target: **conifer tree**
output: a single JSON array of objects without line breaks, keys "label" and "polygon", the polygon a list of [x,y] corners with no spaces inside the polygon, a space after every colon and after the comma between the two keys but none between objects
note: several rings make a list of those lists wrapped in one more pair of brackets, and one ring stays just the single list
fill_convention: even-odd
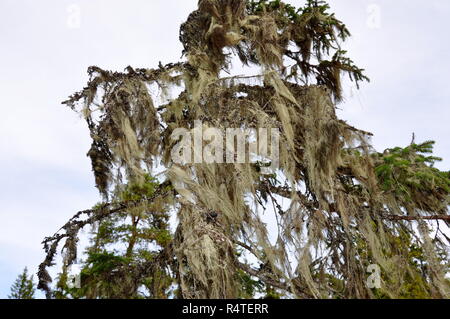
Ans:
[{"label": "conifer tree", "polygon": [[10,296],[9,294],[8,299],[35,299],[35,290],[36,286],[34,282],[33,275],[28,276],[28,269],[25,267],[22,273],[18,277],[12,286]]},{"label": "conifer tree", "polygon": [[[449,222],[450,173],[438,170],[434,164],[441,159],[431,155],[434,142],[416,143],[379,152],[370,143],[371,133],[355,128],[337,117],[335,106],[343,101],[342,77],[348,75],[357,85],[368,80],[363,70],[355,65],[340,45],[351,35],[346,26],[333,14],[325,1],[308,0],[298,9],[279,0],[199,0],[198,7],[180,28],[180,39],[184,48],[184,60],[150,69],[136,69],[129,67],[123,72],[106,71],[96,66],[90,67],[88,85],[63,103],[85,117],[92,139],[90,153],[96,185],[104,199],[103,203],[76,215],[57,233],[43,241],[47,255],[39,270],[39,287],[51,298],[293,298],[449,298],[447,247],[450,241],[444,230]],[[179,140],[172,138],[180,128],[192,136],[213,128],[224,133],[229,127],[257,131],[264,128],[278,129],[281,147],[278,158],[264,156],[257,161],[204,162],[198,159],[175,162],[173,154]],[[81,289],[71,289],[65,286],[66,269],[77,260],[79,231],[88,226],[93,228],[92,244],[87,251],[81,275]],[[47,268],[53,266],[59,244],[64,250],[63,268],[55,291]],[[250,76],[230,76],[236,59],[260,72]],[[368,285],[369,271],[374,266],[379,267],[379,285]],[[270,227],[263,218],[270,213],[275,227]],[[157,174],[154,163],[161,163],[164,169]]]}]

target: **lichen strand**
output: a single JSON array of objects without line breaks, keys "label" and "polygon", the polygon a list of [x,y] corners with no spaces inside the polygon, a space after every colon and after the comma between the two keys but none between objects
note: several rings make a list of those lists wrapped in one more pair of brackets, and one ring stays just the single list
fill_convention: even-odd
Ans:
[{"label": "lichen strand", "polygon": [[[427,297],[450,297],[444,277],[447,270],[442,258],[448,243],[442,236],[431,237],[429,224],[421,220],[417,231],[411,222],[394,217],[414,216],[418,218],[433,215],[447,216],[450,183],[449,174],[432,168],[431,158],[425,161],[417,145],[378,154],[370,145],[370,134],[352,127],[337,117],[334,104],[342,100],[341,77],[346,73],[357,83],[367,79],[341,49],[339,43],[350,35],[345,25],[330,13],[326,2],[308,0],[304,7],[297,9],[280,1],[200,0],[198,8],[181,27],[180,36],[187,62],[161,66],[155,69],[134,69],[130,67],[123,73],[108,72],[94,66],[88,70],[91,78],[86,88],[64,103],[86,116],[94,143],[90,155],[98,189],[107,197],[117,201],[113,191],[127,183],[140,183],[147,172],[151,172],[154,161],[161,160],[166,169],[167,185],[173,185],[173,190],[161,197],[170,202],[178,213],[179,226],[164,255],[180,290],[179,298],[223,298],[238,297],[240,276],[243,271],[286,296],[305,298],[366,298],[407,296],[411,288],[411,278],[421,278],[419,290]],[[280,168],[275,175],[262,175],[260,166],[253,164],[197,164],[175,165],[169,157],[174,143],[170,137],[176,127],[194,131],[194,120],[201,120],[205,128],[279,128],[281,132]],[[230,54],[236,54],[242,62],[260,67],[261,74],[253,77],[220,78],[221,71],[231,69]],[[262,221],[263,211],[273,205],[279,236],[274,244],[269,240],[268,227]],[[382,288],[377,290],[367,288],[367,266],[377,263],[382,269]],[[180,92],[165,104],[156,105],[153,86],[167,93]],[[257,258],[261,270],[252,270],[237,252],[242,249]],[[50,265],[54,255],[51,244],[61,237],[47,239],[49,257],[41,270]],[[70,225],[67,245],[73,246],[78,224]],[[290,207],[284,210],[278,203],[283,198],[290,200]],[[420,258],[412,257],[412,247],[420,247]],[[103,218],[104,210],[93,212],[96,221]],[[50,278],[43,276],[40,280],[47,284]]]}]

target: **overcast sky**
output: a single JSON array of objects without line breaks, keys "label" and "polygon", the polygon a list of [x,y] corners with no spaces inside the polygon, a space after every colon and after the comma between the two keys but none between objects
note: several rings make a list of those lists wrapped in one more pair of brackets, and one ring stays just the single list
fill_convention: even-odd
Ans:
[{"label": "overcast sky", "polygon": [[[197,0],[86,0],[82,1],[46,0],[0,0],[0,182],[0,298],[6,297],[13,281],[23,267],[28,266],[34,273],[44,256],[40,242],[45,237],[54,233],[76,212],[93,206],[99,199],[86,155],[90,145],[89,133],[84,123],[75,113],[59,104],[68,96],[85,85],[87,80],[86,69],[93,64],[103,68],[122,71],[128,64],[137,67],[155,67],[159,61],[166,63],[178,61],[182,52],[178,37],[179,26],[196,6]],[[408,145],[414,131],[418,141],[437,140],[436,155],[446,158],[438,167],[450,170],[449,109],[450,91],[448,77],[450,69],[450,44],[448,40],[450,5],[449,0],[382,0],[376,1],[354,0],[330,0],[330,4],[338,17],[346,23],[353,35],[345,47],[357,65],[366,69],[372,83],[363,85],[360,91],[350,84],[346,89],[346,102],[341,105],[340,117],[355,126],[374,133],[374,145],[381,150],[390,147]],[[292,4],[302,5],[304,0],[291,0]]]}]

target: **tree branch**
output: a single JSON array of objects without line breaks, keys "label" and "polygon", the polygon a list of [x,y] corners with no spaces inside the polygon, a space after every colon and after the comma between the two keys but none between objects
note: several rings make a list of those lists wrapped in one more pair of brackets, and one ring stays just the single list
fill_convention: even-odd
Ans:
[{"label": "tree branch", "polygon": [[[92,209],[79,212],[54,235],[55,236],[45,238],[43,243],[46,254],[46,259],[39,265],[38,278],[39,280],[38,289],[45,291],[47,299],[51,299],[51,289],[48,284],[52,282],[52,279],[47,270],[47,268],[53,266],[57,248],[62,240],[66,239],[66,246],[62,249],[71,250],[76,250],[76,246],[67,245],[70,243],[76,243],[79,231],[86,226],[105,219],[110,216],[119,213],[121,213],[133,207],[154,201],[156,198],[166,196],[170,191],[166,189],[170,185],[170,181],[160,184],[160,185],[151,198],[148,198],[144,200],[132,201],[117,203],[107,203],[96,209]],[[70,265],[74,261],[70,259],[66,262]],[[72,256],[76,256],[76,252],[69,252]],[[87,218],[84,220],[80,219],[83,217]],[[63,234],[59,232],[64,231]]]},{"label": "tree branch", "polygon": [[[390,215],[382,214],[382,218],[387,220],[396,221],[407,221],[430,220],[440,220],[450,222],[450,216],[446,215],[424,216],[406,216]],[[289,188],[278,187],[270,185],[267,185],[269,190],[275,194],[287,198],[292,198],[292,192]],[[312,210],[318,209],[317,204],[310,200],[304,195],[300,192],[296,192],[300,200],[305,207]],[[331,210],[336,210],[334,205],[330,205]]]},{"label": "tree branch", "polygon": [[304,299],[312,299],[313,296],[296,285],[292,286],[286,283],[279,281],[273,279],[269,277],[264,273],[260,271],[256,270],[249,266],[243,263],[237,262],[237,267],[250,275],[259,279],[267,285],[276,288],[283,290],[289,293],[292,293]]},{"label": "tree branch", "polygon": [[263,273],[259,271],[254,269],[247,265],[239,262],[237,262],[237,266],[242,270],[252,276],[256,277],[262,281],[267,285],[283,290],[288,292],[292,292],[289,286],[285,283],[277,281],[268,277],[268,276]]},{"label": "tree branch", "polygon": [[400,220],[408,221],[427,220],[438,220],[449,221],[450,223],[450,216],[399,216],[392,215],[388,216],[385,216],[384,219],[386,219],[394,221],[402,221]]}]

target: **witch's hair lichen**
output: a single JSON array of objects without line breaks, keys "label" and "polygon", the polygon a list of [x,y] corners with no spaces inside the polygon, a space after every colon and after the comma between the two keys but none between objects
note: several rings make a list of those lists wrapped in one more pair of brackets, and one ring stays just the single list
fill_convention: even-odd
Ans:
[{"label": "witch's hair lichen", "polygon": [[[92,136],[92,147],[89,153],[97,187],[104,196],[106,203],[77,215],[54,236],[44,240],[47,256],[39,271],[40,287],[52,297],[51,278],[45,268],[52,266],[58,244],[65,240],[64,268],[76,259],[78,233],[84,226],[101,224],[114,216],[137,216],[165,229],[167,219],[155,219],[158,213],[176,214],[178,221],[176,232],[144,237],[136,225],[132,238],[151,241],[159,246],[146,261],[113,258],[109,255],[92,255],[86,273],[92,275],[92,267],[102,256],[124,278],[122,294],[113,293],[114,297],[134,297],[143,282],[153,289],[151,296],[157,298],[173,283],[176,287],[175,296],[182,298],[237,298],[262,287],[271,295],[301,298],[350,298],[449,297],[449,285],[446,281],[448,238],[441,229],[432,233],[430,221],[448,221],[450,173],[437,170],[433,165],[437,158],[427,157],[433,144],[416,144],[379,153],[370,145],[371,134],[353,127],[336,116],[336,103],[342,101],[342,76],[347,75],[358,84],[369,79],[346,55],[340,44],[351,35],[346,26],[331,13],[326,1],[308,0],[303,7],[296,8],[281,1],[200,0],[197,8],[181,26],[180,39],[184,48],[185,61],[149,69],[134,69],[129,67],[122,73],[105,71],[97,67],[90,67],[88,86],[64,103],[85,117]],[[260,164],[198,164],[176,165],[171,162],[172,134],[177,127],[192,131],[196,120],[201,120],[203,125],[224,130],[229,127],[256,129],[272,127],[281,129],[280,169],[272,175],[262,174]],[[223,72],[231,69],[232,56],[260,69],[260,75],[223,77]],[[165,181],[154,183],[150,192],[136,191],[146,184],[156,162],[163,163]],[[382,272],[381,289],[371,289],[366,285],[368,265],[379,265]],[[272,241],[262,214],[272,211],[278,232]],[[104,290],[85,293],[88,297],[110,296]],[[156,91],[163,92],[166,102],[158,103]],[[126,185],[141,185],[131,193]],[[120,280],[110,274],[114,283],[120,286]],[[250,254],[256,263],[245,262]]]}]

